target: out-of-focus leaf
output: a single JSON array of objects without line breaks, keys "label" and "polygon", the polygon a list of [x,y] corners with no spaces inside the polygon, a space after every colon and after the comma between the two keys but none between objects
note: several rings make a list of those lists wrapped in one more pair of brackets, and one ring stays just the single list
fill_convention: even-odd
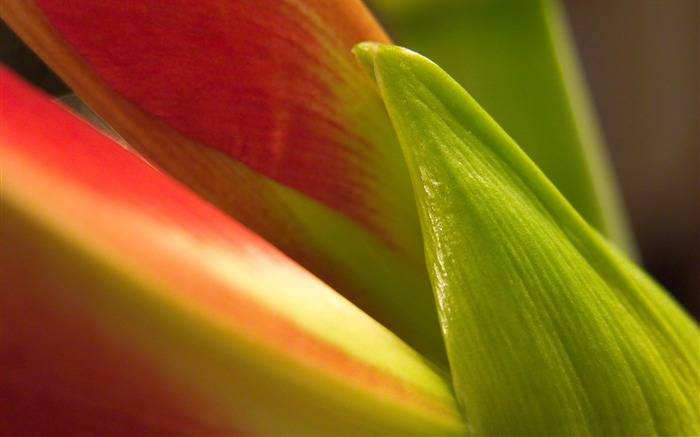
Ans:
[{"label": "out-of-focus leaf", "polygon": [[436,362],[446,367],[445,353],[422,251],[422,244],[412,191],[400,148],[378,94],[349,52],[361,40],[388,41],[383,31],[359,1],[292,0],[261,2],[257,0],[177,2],[168,0],[128,1],[115,0],[25,1],[3,1],[2,17],[86,102],[138,152],[292,257]]},{"label": "out-of-focus leaf", "polygon": [[429,268],[439,308],[456,393],[471,430],[478,435],[694,435],[700,432],[698,395],[700,391],[699,332],[693,320],[657,285],[613,247],[582,219],[518,146],[457,83],[436,65],[415,53],[398,47],[364,44],[355,49],[363,64],[376,80],[404,150],[415,189]]},{"label": "out-of-focus leaf", "polygon": [[485,109],[512,137],[586,220],[629,254],[636,257],[636,249],[595,117],[580,70],[566,20],[558,2],[549,0],[444,0],[437,2],[429,0],[371,0],[371,4],[379,14],[397,42],[429,57],[466,88]]},{"label": "out-of-focus leaf", "polygon": [[209,435],[259,434],[388,435],[463,433],[464,429],[448,380],[421,356],[378,323],[251,232],[123,148],[2,70],[0,148],[2,155],[2,243],[0,361],[0,417],[4,434],[63,435],[147,435],[164,434]]}]

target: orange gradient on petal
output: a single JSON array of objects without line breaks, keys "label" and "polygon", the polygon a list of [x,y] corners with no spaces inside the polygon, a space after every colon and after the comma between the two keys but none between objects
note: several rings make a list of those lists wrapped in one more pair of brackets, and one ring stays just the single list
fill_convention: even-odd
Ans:
[{"label": "orange gradient on petal", "polygon": [[[267,302],[261,297],[267,292],[259,284],[290,286],[287,291],[302,296],[307,292],[338,299],[330,289],[285,257],[266,242],[116,144],[111,140],[22,84],[12,74],[2,70],[3,129],[2,133],[3,171],[3,188],[29,205],[36,205],[36,213],[51,220],[56,227],[91,244],[96,252],[109,255],[116,267],[148,279],[163,293],[163,299],[175,300],[229,329],[232,335],[253,339],[293,361],[344,381],[356,389],[382,393],[395,401],[449,416],[452,412],[422,395],[407,381],[385,372],[304,330],[300,324],[274,309],[269,296]],[[33,335],[19,333],[18,342],[32,342]],[[266,276],[278,276],[277,281],[266,282]]]}]

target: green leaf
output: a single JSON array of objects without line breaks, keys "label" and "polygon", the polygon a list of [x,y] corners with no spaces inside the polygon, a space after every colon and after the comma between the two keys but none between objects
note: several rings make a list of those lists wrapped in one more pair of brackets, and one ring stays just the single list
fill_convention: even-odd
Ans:
[{"label": "green leaf", "polygon": [[585,435],[697,435],[700,430],[698,414],[699,373],[698,328],[692,319],[657,285],[584,221],[522,150],[457,83],[431,61],[400,47],[365,44],[356,47],[356,54],[376,80],[404,150],[417,199],[428,264],[442,322],[455,389],[468,422],[474,434]]},{"label": "green leaf", "polygon": [[438,3],[430,0],[375,0],[370,2],[381,17],[397,42],[426,55],[464,86],[513,138],[587,221],[630,254],[636,255],[636,248],[625,215],[609,161],[580,69],[564,13],[558,2],[535,0],[445,0]]}]

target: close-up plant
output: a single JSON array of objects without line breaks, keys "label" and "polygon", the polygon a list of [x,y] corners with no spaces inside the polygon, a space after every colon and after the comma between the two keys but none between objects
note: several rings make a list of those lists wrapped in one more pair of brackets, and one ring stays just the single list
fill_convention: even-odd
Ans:
[{"label": "close-up plant", "polygon": [[[186,1],[2,0],[2,19],[80,99],[84,119],[4,66],[1,71],[2,261],[0,305],[0,433],[13,435],[700,435],[700,332],[694,318],[642,268],[575,55],[560,4],[550,1],[472,1],[462,32],[469,73],[452,77],[424,56],[395,44],[360,0],[212,0]],[[376,0],[373,7],[397,16],[421,4]],[[500,116],[494,119],[469,93],[474,81]],[[499,39],[489,50],[468,48],[478,34]]]}]

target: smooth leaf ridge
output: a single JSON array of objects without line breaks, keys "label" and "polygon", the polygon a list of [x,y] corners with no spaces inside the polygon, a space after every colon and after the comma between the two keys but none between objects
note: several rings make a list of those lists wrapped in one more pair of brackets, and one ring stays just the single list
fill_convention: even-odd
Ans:
[{"label": "smooth leaf ridge", "polygon": [[582,219],[521,149],[458,84],[432,62],[415,53],[399,47],[367,43],[355,47],[356,54],[378,86],[402,145],[414,187],[425,244],[426,255],[449,357],[455,390],[471,431],[478,435],[696,435],[700,432],[697,397],[700,392],[699,335],[697,324],[664,290]]},{"label": "smooth leaf ridge", "polygon": [[369,4],[379,13],[387,27],[394,30],[394,41],[428,56],[464,87],[532,159],[583,218],[633,258],[638,256],[633,237],[616,184],[612,168],[579,65],[563,6],[558,0],[482,0],[478,1],[444,0],[438,4],[430,0],[370,0]]}]

